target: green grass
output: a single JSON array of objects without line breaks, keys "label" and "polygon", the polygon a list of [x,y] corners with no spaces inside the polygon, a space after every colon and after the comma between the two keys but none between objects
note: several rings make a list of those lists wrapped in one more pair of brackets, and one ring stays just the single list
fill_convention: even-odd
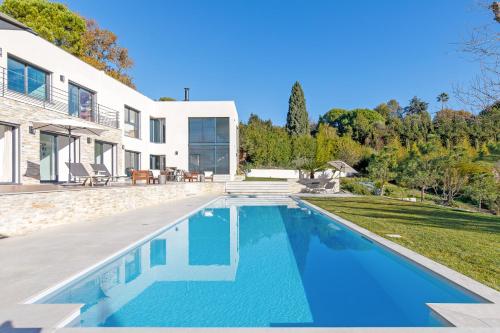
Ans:
[{"label": "green grass", "polygon": [[[472,213],[430,204],[413,203],[377,197],[355,197],[353,198],[307,198],[306,200],[318,206],[355,223],[392,241],[400,244],[500,291],[500,217],[478,213]],[[399,234],[403,238],[389,238],[386,234]]]},{"label": "green grass", "polygon": [[275,178],[257,177],[247,177],[243,180],[246,181],[287,181],[287,179],[283,178]]}]

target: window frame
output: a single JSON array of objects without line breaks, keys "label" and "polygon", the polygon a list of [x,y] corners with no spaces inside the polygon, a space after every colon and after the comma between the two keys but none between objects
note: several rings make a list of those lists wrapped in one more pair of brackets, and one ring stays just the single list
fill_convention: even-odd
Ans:
[{"label": "window frame", "polygon": [[[128,135],[128,133],[125,128],[127,126],[124,126],[124,135],[128,137],[137,139],[141,139],[141,111],[138,110],[127,105],[125,105],[124,108],[125,112],[124,113],[124,124],[126,125],[130,125],[134,126],[136,136],[134,136]],[[130,112],[134,112],[137,113],[137,123],[135,124],[130,122]]]},{"label": "window frame", "polygon": [[[150,153],[149,158],[150,163],[149,168],[152,170],[164,170],[166,166],[166,155],[161,155],[151,154]],[[153,159],[158,159],[159,167],[160,168],[156,168],[153,162]]]},{"label": "window frame", "polygon": [[137,163],[138,161],[137,169],[133,169],[136,170],[141,170],[141,153],[136,151],[130,150],[125,150],[124,153],[125,154],[124,159],[124,164],[125,174],[127,170],[126,160],[127,162],[127,157],[126,155],[127,153],[136,155],[137,157]]},{"label": "window frame", "polygon": [[[160,118],[150,117],[150,142],[153,143],[163,144],[166,143],[166,118]],[[155,141],[154,138],[155,137],[154,126],[153,127],[151,123],[155,121],[159,121],[160,122],[159,129],[160,127],[160,131],[159,138],[160,136],[160,141]]]},{"label": "window frame", "polygon": [[[7,56],[7,89],[12,92],[24,95],[28,97],[33,98],[37,100],[51,102],[51,96],[52,86],[51,82],[52,74],[51,72],[41,67],[23,59],[8,53]],[[28,68],[32,68],[45,74],[45,93],[43,98],[32,95],[29,92],[29,81]],[[22,75],[23,83],[23,92],[9,88],[9,81],[9,59],[16,62],[23,66],[23,77]]]},{"label": "window frame", "polygon": [[[68,115],[80,118],[81,119],[88,119],[86,118],[82,118],[80,114],[81,108],[81,106],[80,101],[81,103],[80,94],[81,90],[83,90],[87,92],[91,95],[91,114],[90,118],[95,120],[95,118],[97,107],[96,108],[97,102],[97,95],[95,91],[77,83],[73,81],[69,80],[68,81]],[[70,89],[71,86],[77,88],[78,94],[77,93],[78,109],[78,114],[72,114],[70,111],[71,106],[70,99],[71,98]]]}]

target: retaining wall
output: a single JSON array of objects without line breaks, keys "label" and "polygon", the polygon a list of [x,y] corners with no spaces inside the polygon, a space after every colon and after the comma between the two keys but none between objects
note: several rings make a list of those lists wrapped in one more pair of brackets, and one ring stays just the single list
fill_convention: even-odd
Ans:
[{"label": "retaining wall", "polygon": [[[75,189],[58,191],[9,194],[0,194],[0,236],[9,236],[20,235],[52,226],[90,220],[97,218],[125,212],[130,210],[164,203],[168,204],[173,200],[201,194],[222,194],[224,190],[224,183],[211,182],[199,183],[170,183],[163,185],[137,186]],[[176,205],[172,204],[172,210]]]}]

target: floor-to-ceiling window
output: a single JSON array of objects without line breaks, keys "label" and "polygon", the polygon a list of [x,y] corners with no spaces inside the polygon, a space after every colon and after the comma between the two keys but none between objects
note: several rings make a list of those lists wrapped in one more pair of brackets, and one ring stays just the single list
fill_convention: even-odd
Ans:
[{"label": "floor-to-ceiling window", "polygon": [[138,152],[131,151],[125,150],[125,173],[130,176],[130,170],[140,170],[140,153]]},{"label": "floor-to-ceiling window", "polygon": [[15,132],[16,128],[10,125],[0,124],[0,183],[11,183],[15,182],[16,162],[16,139]]},{"label": "floor-to-ceiling window", "polygon": [[30,64],[28,64],[18,59],[8,56],[7,69],[8,89],[32,97],[39,99],[49,99],[48,87],[49,77],[48,73]]},{"label": "floor-to-ceiling window", "polygon": [[68,94],[69,92],[69,114],[73,116],[79,117],[90,121],[94,121],[95,101],[95,93],[89,90],[77,85],[73,83],[69,83]]},{"label": "floor-to-ceiling window", "polygon": [[206,117],[202,118],[192,117],[189,120],[189,170],[197,172],[211,171],[217,174],[229,174],[229,118],[225,117]]},{"label": "floor-to-ceiling window", "polygon": [[110,143],[95,140],[95,164],[101,164],[105,165],[110,174],[113,175],[115,174],[115,164],[116,166],[115,157],[115,145]]}]

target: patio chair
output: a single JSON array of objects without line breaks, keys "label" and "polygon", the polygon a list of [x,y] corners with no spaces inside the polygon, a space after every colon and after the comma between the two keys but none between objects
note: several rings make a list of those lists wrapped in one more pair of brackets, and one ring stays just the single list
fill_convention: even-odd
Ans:
[{"label": "patio chair", "polygon": [[159,184],[159,180],[160,170],[149,170],[149,184],[155,184],[155,182]]},{"label": "patio chair", "polygon": [[107,169],[106,165],[102,164],[93,164],[91,163],[90,165],[96,177],[101,177],[105,178],[105,185],[108,185],[110,181],[116,179],[120,178],[120,176],[112,176],[108,169]]},{"label": "patio chair", "polygon": [[324,194],[330,194],[335,192],[335,186],[336,184],[334,180],[332,179],[328,180],[330,181],[325,182],[318,187],[313,189],[312,190],[313,193]]},{"label": "patio chair", "polygon": [[90,175],[89,173],[82,163],[71,163],[65,162],[65,163],[68,167],[70,169],[70,173],[72,178],[78,179],[78,181],[82,181],[81,185],[84,186],[89,182],[89,186],[94,186],[98,181],[97,177]]},{"label": "patio chair", "polygon": [[186,180],[190,182],[197,181],[198,179],[199,174],[195,172],[190,172],[184,171],[184,178],[185,182]]},{"label": "patio chair", "polygon": [[212,183],[214,180],[214,172],[212,171],[204,171],[204,179],[206,182],[209,178],[210,179]]},{"label": "patio chair", "polygon": [[146,181],[147,184],[150,184],[150,174],[149,170],[134,170],[133,169],[131,178],[132,180],[132,185],[136,185],[136,184],[138,180],[142,180]]}]

